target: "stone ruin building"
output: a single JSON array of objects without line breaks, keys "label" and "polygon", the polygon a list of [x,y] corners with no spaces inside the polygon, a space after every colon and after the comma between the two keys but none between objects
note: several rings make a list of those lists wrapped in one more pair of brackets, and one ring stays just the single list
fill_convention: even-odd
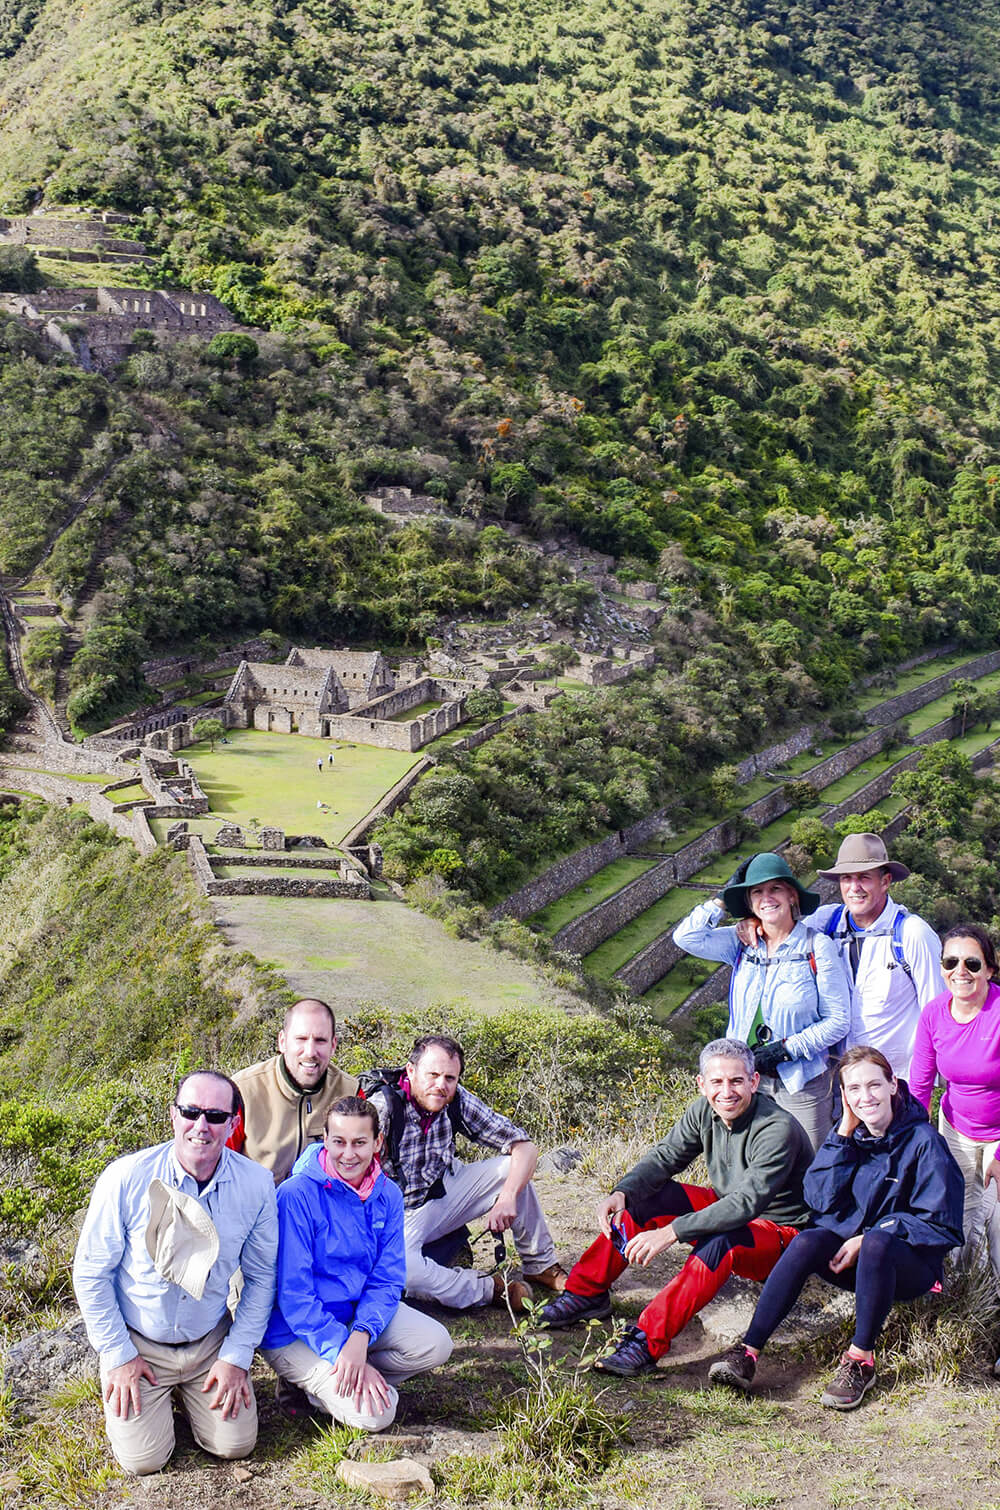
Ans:
[{"label": "stone ruin building", "polygon": [[284,665],[314,669],[331,669],[346,700],[340,705],[345,709],[369,702],[394,690],[397,681],[388,662],[381,652],[333,651],[292,647]]},{"label": "stone ruin building", "polygon": [[87,371],[111,372],[129,352],[135,331],[151,329],[159,340],[170,340],[193,334],[213,334],[220,331],[243,329],[220,301],[210,294],[123,287],[96,287],[42,290],[31,294],[0,294],[0,307],[37,331]]},{"label": "stone ruin building", "polygon": [[[399,682],[382,653],[309,650],[293,647],[284,664],[241,661],[223,702],[232,726],[336,739],[407,751],[415,750],[461,723],[465,698],[473,683],[421,675],[411,681]],[[431,701],[440,705],[408,719],[403,715]]]}]

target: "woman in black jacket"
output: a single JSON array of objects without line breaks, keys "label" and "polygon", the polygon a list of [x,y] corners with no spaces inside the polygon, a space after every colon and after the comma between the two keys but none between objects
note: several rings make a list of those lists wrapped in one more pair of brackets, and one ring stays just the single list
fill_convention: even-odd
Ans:
[{"label": "woman in black jacket", "polygon": [[710,1368],[710,1380],[749,1390],[760,1350],[791,1309],[810,1274],[856,1293],[855,1335],[821,1401],[841,1411],[857,1407],[876,1378],[873,1349],[892,1305],[940,1286],[944,1256],[962,1242],[963,1182],[958,1166],[923,1109],[880,1052],[862,1044],[848,1051],[837,1065],[844,1105],[841,1121],[820,1147],[804,1179],[804,1194],[814,1222],[794,1238],[765,1283],[746,1337]]}]

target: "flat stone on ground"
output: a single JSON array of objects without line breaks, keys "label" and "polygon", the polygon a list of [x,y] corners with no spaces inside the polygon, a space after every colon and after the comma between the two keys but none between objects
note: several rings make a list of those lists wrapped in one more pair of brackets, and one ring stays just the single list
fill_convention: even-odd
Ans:
[{"label": "flat stone on ground", "polygon": [[414,1495],[433,1496],[434,1486],[429,1470],[413,1460],[405,1458],[390,1462],[357,1462],[344,1458],[337,1466],[337,1472],[342,1481],[352,1488],[367,1490],[392,1503],[402,1502]]}]

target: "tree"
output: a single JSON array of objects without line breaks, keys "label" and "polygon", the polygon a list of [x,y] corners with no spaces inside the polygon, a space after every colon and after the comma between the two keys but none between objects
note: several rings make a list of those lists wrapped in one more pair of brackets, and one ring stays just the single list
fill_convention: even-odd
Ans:
[{"label": "tree", "polygon": [[495,688],[478,688],[468,694],[465,700],[465,715],[468,720],[484,723],[499,716],[503,710],[503,698]]},{"label": "tree", "polygon": [[225,736],[226,727],[219,718],[210,717],[199,719],[193,726],[193,733],[197,741],[208,741],[210,745],[210,750],[214,752],[215,742]]},{"label": "tree", "polygon": [[912,805],[909,828],[914,834],[928,837],[959,836],[976,796],[976,781],[970,758],[947,742],[943,741],[931,745],[924,751],[916,770],[902,772],[893,783],[893,795]]},{"label": "tree", "polygon": [[213,337],[206,349],[206,354],[209,359],[221,366],[232,365],[244,370],[255,361],[259,353],[258,345],[250,336],[237,332],[220,332]]},{"label": "tree", "polygon": [[0,246],[0,290],[11,292],[32,292],[43,286],[34,251],[25,247],[14,245]]}]

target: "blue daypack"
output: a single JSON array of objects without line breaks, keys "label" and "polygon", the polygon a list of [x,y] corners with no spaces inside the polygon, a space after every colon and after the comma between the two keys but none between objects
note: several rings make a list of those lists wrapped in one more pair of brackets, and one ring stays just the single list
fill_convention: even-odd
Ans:
[{"label": "blue daypack", "polygon": [[[893,923],[891,938],[892,953],[895,961],[904,971],[916,993],[912,970],[904,956],[902,942],[902,933],[903,925],[908,914],[907,909],[899,907]],[[833,913],[823,932],[830,937],[836,936],[841,928],[847,909],[843,904]],[[845,928],[839,933],[842,938],[849,937],[852,930]]]}]

